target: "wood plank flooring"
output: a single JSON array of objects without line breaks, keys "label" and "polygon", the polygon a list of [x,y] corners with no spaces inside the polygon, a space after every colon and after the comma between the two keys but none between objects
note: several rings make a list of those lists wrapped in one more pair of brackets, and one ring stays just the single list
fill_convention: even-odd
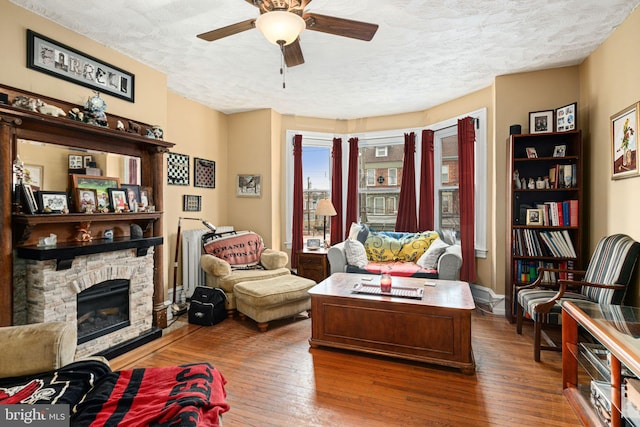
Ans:
[{"label": "wood plank flooring", "polygon": [[458,370],[345,351],[309,347],[311,320],[304,316],[273,322],[266,333],[260,333],[252,320],[228,319],[212,327],[186,326],[111,361],[114,370],[142,367],[152,367],[206,361],[217,367],[227,380],[227,399],[231,408],[223,417],[223,426],[558,426],[576,426],[581,424],[561,392],[561,353],[543,351],[541,364],[534,362],[532,356],[532,325],[525,325],[522,336],[516,334],[515,327],[500,316],[486,315],[476,310],[472,318],[472,346],[477,367],[474,375],[463,375]]}]

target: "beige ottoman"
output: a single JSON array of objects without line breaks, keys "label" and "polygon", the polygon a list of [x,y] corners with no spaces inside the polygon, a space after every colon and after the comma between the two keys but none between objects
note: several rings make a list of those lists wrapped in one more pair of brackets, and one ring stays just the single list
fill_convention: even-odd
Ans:
[{"label": "beige ottoman", "polygon": [[311,312],[311,300],[308,290],[317,284],[314,281],[294,275],[285,275],[267,279],[243,282],[237,283],[234,287],[234,292],[236,299],[237,310],[242,318],[247,316],[256,321],[261,332],[266,332],[269,321],[293,316],[304,311]]}]

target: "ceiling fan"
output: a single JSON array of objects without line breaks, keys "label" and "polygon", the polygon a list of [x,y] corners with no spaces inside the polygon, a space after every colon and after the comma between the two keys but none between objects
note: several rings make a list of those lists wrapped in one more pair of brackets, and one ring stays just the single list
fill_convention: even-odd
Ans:
[{"label": "ceiling fan", "polygon": [[218,29],[196,35],[197,37],[207,41],[213,41],[257,27],[269,41],[280,46],[286,65],[291,67],[305,63],[300,44],[299,34],[305,29],[367,41],[371,41],[379,25],[312,13],[305,13],[304,9],[312,0],[244,0],[260,9],[260,16],[254,19],[250,19]]}]

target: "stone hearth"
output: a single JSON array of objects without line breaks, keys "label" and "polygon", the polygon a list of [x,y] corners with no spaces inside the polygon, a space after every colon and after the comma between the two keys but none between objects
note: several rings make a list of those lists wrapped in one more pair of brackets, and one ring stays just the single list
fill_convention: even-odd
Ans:
[{"label": "stone hearth", "polygon": [[79,345],[76,351],[76,358],[92,355],[106,350],[142,335],[152,328],[154,286],[153,281],[154,260],[152,246],[144,256],[137,256],[136,249],[130,249],[79,256],[74,259],[70,269],[56,270],[56,260],[39,261],[15,258],[14,267],[14,324],[19,324],[61,321],[77,323],[77,293],[108,280],[125,279],[130,281],[129,295],[130,317],[130,325],[126,327]]}]

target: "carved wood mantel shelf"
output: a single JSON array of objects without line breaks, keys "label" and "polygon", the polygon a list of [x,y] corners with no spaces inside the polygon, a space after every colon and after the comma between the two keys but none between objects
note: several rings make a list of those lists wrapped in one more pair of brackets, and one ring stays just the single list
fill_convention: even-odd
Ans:
[{"label": "carved wood mantel shelf", "polygon": [[[140,249],[154,246],[154,322],[157,326],[166,327],[166,309],[164,305],[163,252],[163,156],[175,143],[146,137],[141,133],[130,133],[116,130],[117,120],[127,124],[129,119],[107,113],[109,127],[99,127],[62,117],[54,117],[0,103],[0,201],[0,205],[5,207],[0,213],[0,320],[0,326],[12,325],[13,307],[13,260],[14,254],[22,258],[41,259],[57,259],[59,267],[73,256],[122,247]],[[33,215],[12,211],[13,168],[13,162],[17,155],[18,139],[30,140],[83,150],[105,152],[140,158],[141,174],[141,185],[151,187],[153,195],[156,212],[142,213],[49,214]],[[67,111],[80,106],[0,84],[0,92],[7,93],[10,101],[20,95],[38,99]],[[50,233],[58,235],[56,248],[36,247],[40,237],[48,237]],[[88,225],[94,240],[88,243],[75,240],[78,230]],[[134,223],[143,229],[143,238],[131,238],[130,227]],[[102,235],[107,228],[114,231],[113,241],[104,240]],[[145,132],[149,125],[137,121],[141,132]],[[66,172],[66,165],[61,165],[60,170]]]},{"label": "carved wood mantel shelf", "polygon": [[41,261],[48,260],[56,260],[56,270],[63,270],[71,268],[72,263],[76,256],[83,256],[93,254],[129,249],[136,249],[136,256],[143,256],[147,254],[149,247],[163,244],[163,237],[139,238],[122,237],[111,240],[100,239],[84,242],[71,242],[59,243],[54,246],[47,247],[31,246],[18,247],[16,251],[19,258]]},{"label": "carved wood mantel shelf", "polygon": [[144,232],[149,232],[152,228],[153,223],[161,217],[162,212],[153,212],[149,213],[99,213],[89,214],[81,213],[59,214],[38,214],[34,215],[20,214],[13,215],[15,237],[18,241],[18,245],[22,245],[29,240],[34,229],[39,226],[54,225],[75,225],[77,227],[82,224],[90,227],[92,223],[105,223],[108,225],[118,222],[135,223],[141,226]]}]

